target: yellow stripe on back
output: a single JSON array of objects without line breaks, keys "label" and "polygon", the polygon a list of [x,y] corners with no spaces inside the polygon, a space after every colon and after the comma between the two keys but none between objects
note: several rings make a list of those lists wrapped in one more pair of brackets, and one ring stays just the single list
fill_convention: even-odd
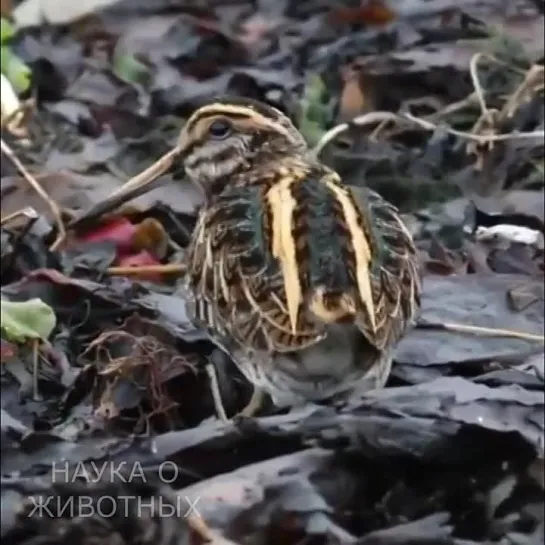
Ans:
[{"label": "yellow stripe on back", "polygon": [[302,302],[302,288],[300,282],[295,243],[292,233],[293,212],[298,204],[291,194],[290,187],[295,182],[294,178],[287,176],[273,186],[266,194],[266,198],[271,208],[272,222],[272,255],[280,261],[285,286],[286,300],[292,333],[297,334],[297,320],[300,306]]},{"label": "yellow stripe on back", "polygon": [[358,222],[358,212],[351,199],[347,191],[330,179],[326,179],[325,184],[334,194],[341,205],[348,229],[350,233],[354,250],[356,263],[358,287],[361,299],[365,306],[373,331],[376,331],[375,312],[370,274],[370,267],[373,256],[370,244],[367,235]]}]

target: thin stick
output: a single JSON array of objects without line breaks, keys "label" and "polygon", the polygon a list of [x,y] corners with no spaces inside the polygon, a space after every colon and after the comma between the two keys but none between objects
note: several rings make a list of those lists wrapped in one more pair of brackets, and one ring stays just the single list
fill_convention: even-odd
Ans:
[{"label": "thin stick", "polygon": [[545,335],[540,335],[505,329],[491,328],[454,323],[437,323],[421,322],[417,324],[417,328],[421,329],[444,330],[462,333],[469,333],[477,335],[497,337],[507,337],[539,342],[545,344]]},{"label": "thin stick", "polygon": [[1,218],[0,223],[2,226],[18,218],[19,217],[23,216],[29,220],[38,218],[37,212],[31,207],[26,207]]},{"label": "thin stick", "polygon": [[[507,133],[491,135],[483,135],[473,134],[445,127],[445,132],[457,136],[482,143],[530,138],[541,139],[545,138],[545,130],[538,130],[529,132],[513,133]],[[409,113],[406,113],[402,116],[407,120],[411,121],[416,124],[427,130],[434,131],[439,127],[435,124],[416,117]]]},{"label": "thin stick", "polygon": [[163,265],[130,266],[120,267],[122,266],[108,268],[106,272],[111,275],[120,276],[131,276],[143,274],[184,274],[187,270],[187,266],[182,264],[167,264]]},{"label": "thin stick", "polygon": [[48,205],[57,225],[57,238],[50,248],[53,252],[65,240],[66,233],[60,210],[56,202],[52,200],[34,177],[30,173],[17,157],[5,141],[1,138],[1,150],[10,160],[22,176],[28,183]]},{"label": "thin stick", "polygon": [[219,535],[211,529],[209,527],[201,516],[190,513],[187,517],[188,526],[206,543],[210,545],[236,545],[233,541],[226,539]]},{"label": "thin stick", "polygon": [[317,158],[325,146],[332,141],[339,135],[349,129],[351,125],[363,126],[369,124],[378,123],[382,123],[386,121],[391,121],[398,122],[403,119],[391,112],[381,111],[371,112],[356,117],[349,123],[343,123],[334,127],[325,133],[313,149],[312,152]]},{"label": "thin stick", "polygon": [[201,538],[207,542],[212,541],[213,537],[212,532],[201,517],[190,514],[188,517],[188,524],[192,530],[198,534]]},{"label": "thin stick", "polygon": [[205,367],[208,374],[215,407],[218,416],[221,420],[225,422],[229,422],[221,398],[217,376],[216,370],[213,365],[209,363]]},{"label": "thin stick", "polygon": [[390,121],[389,120],[385,120],[381,122],[378,125],[369,136],[369,140],[373,142],[378,142],[378,138]]},{"label": "thin stick", "polygon": [[245,408],[239,413],[235,416],[250,418],[254,416],[259,410],[263,405],[265,398],[264,391],[256,387],[254,387],[251,398]]},{"label": "thin stick", "polygon": [[521,84],[509,98],[502,109],[500,117],[504,119],[510,119],[514,114],[523,99],[526,92],[533,86],[537,84],[537,89],[532,89],[533,92],[537,92],[543,88],[544,83],[543,79],[545,74],[545,70],[543,66],[537,65],[533,65],[528,71],[524,80]]},{"label": "thin stick", "polygon": [[484,91],[480,82],[478,74],[478,65],[480,60],[487,58],[491,60],[496,60],[485,53],[481,52],[474,54],[470,61],[470,65],[469,70],[476,97],[479,103],[481,110],[481,115],[487,118],[487,121],[492,125],[494,120],[493,119],[490,111],[487,106],[484,94]]},{"label": "thin stick", "polygon": [[471,106],[477,99],[476,94],[477,93],[473,92],[465,98],[459,101],[452,103],[432,114],[426,117],[429,119],[438,119],[450,114],[455,113],[461,110],[466,107]]},{"label": "thin stick", "polygon": [[38,386],[39,368],[39,339],[32,339],[32,353],[33,373],[32,377],[33,391],[33,401],[40,401]]},{"label": "thin stick", "polygon": [[[428,131],[435,131],[438,127],[438,125],[429,121],[419,118],[409,113],[405,113],[401,115],[395,114],[391,112],[379,111],[375,112],[371,112],[355,118],[349,123],[345,123],[335,126],[323,135],[317,145],[313,148],[312,152],[315,156],[319,156],[324,147],[341,134],[347,130],[352,126],[361,126],[373,123],[389,120],[400,123],[408,121]],[[545,139],[545,130],[537,130],[529,132],[480,135],[457,130],[447,127],[442,127],[447,133],[470,140],[482,143],[532,138],[539,139]]]}]

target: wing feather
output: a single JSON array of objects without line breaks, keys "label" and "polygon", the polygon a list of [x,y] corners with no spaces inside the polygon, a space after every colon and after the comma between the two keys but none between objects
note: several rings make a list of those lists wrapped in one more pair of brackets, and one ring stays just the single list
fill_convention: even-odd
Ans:
[{"label": "wing feather", "polygon": [[335,173],[317,165],[304,169],[298,164],[293,169],[283,167],[276,178],[267,172],[269,184],[236,185],[228,188],[212,204],[202,211],[188,253],[189,268],[187,282],[196,299],[196,319],[212,331],[226,335],[250,349],[285,352],[301,349],[316,343],[324,338],[331,323],[351,321],[357,325],[371,344],[381,350],[398,340],[419,306],[420,280],[416,252],[410,234],[395,209],[373,192],[343,186]]},{"label": "wing feather", "polygon": [[410,233],[401,218],[396,208],[369,189],[352,187],[350,190],[354,199],[364,214],[365,209],[373,222],[373,228],[380,251],[370,274],[375,313],[375,326],[368,320],[367,314],[360,314],[357,321],[358,325],[365,335],[377,348],[382,349],[397,342],[413,319],[420,305],[421,277],[418,255]]},{"label": "wing feather", "polygon": [[[288,267],[282,265],[283,250],[289,249],[289,240],[276,240],[275,246],[272,239],[276,236],[269,227],[274,222],[269,210],[277,203],[273,200],[268,200],[263,189],[255,186],[248,188],[234,188],[211,207],[203,211],[196,226],[192,244],[188,248],[188,260],[191,265],[188,274],[188,285],[198,301],[196,319],[212,330],[218,330],[218,323],[238,342],[257,350],[280,351],[289,351],[313,344],[323,338],[324,334],[317,325],[307,320],[299,312],[300,302],[295,309],[299,315],[295,315],[293,306],[297,301],[298,294],[294,286],[298,281],[296,263],[292,254]],[[285,236],[278,232],[286,227],[277,226],[277,237]],[[284,273],[291,267],[290,277]]]}]

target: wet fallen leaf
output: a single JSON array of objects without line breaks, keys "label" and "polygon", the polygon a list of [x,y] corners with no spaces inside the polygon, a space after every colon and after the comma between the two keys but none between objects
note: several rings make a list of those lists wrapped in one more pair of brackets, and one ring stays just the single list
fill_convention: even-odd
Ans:
[{"label": "wet fallen leaf", "polygon": [[[538,334],[543,334],[544,308],[543,301],[536,300],[534,304],[515,313],[508,304],[508,291],[522,282],[529,285],[541,283],[539,280],[531,280],[524,275],[506,274],[472,274],[464,276],[441,276],[429,275],[425,277],[422,308],[420,319],[431,322],[451,322]],[[499,357],[523,355],[536,346],[532,342],[516,339],[414,329],[398,346],[395,357],[396,362],[401,366],[405,364],[420,366],[446,366],[479,360],[492,360]]]},{"label": "wet fallen leaf", "polygon": [[2,298],[1,311],[1,327],[8,340],[19,342],[24,342],[31,339],[47,340],[56,326],[56,317],[52,308],[39,299],[31,299],[27,301],[19,302],[14,302]]}]

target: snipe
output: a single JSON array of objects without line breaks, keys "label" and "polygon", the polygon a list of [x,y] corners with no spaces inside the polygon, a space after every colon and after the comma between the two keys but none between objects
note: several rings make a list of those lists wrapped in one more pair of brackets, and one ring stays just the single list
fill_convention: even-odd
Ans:
[{"label": "snipe", "polygon": [[183,128],[177,147],[159,167],[136,178],[93,211],[115,206],[146,190],[151,180],[171,166],[174,156],[180,156],[189,179],[201,186],[206,197],[187,254],[186,288],[192,297],[193,317],[232,358],[257,391],[268,392],[277,406],[292,406],[308,400],[320,400],[383,386],[390,373],[393,349],[410,325],[420,304],[421,285],[417,254],[410,234],[399,215],[397,209],[371,190],[346,186],[335,172],[318,161],[309,151],[302,136],[284,113],[258,102],[245,99],[225,99],[203,106],[192,115]]}]

